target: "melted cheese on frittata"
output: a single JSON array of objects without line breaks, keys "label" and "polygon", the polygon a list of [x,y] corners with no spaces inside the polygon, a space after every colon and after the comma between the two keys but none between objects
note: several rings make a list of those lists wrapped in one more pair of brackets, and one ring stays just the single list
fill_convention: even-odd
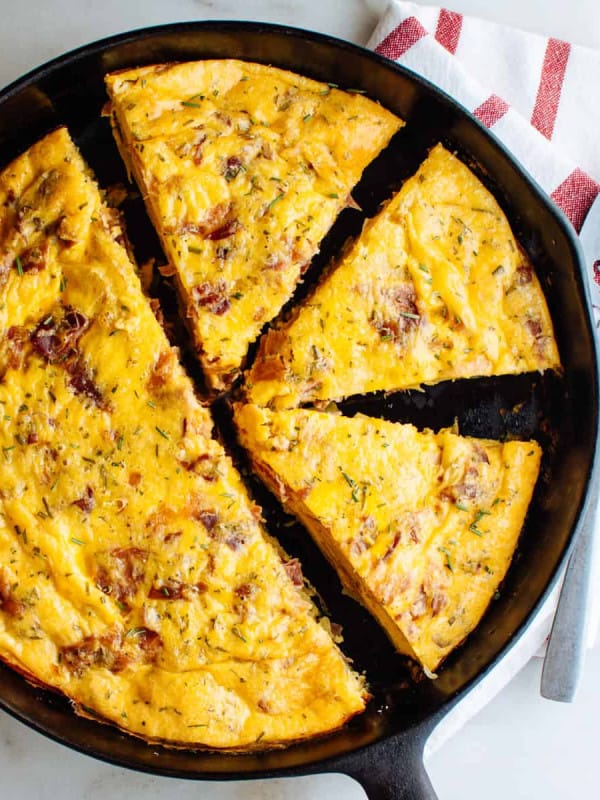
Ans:
[{"label": "melted cheese on frittata", "polygon": [[412,656],[431,672],[477,625],[509,567],[539,472],[541,452],[536,442],[498,442],[461,437],[446,429],[436,434],[404,425],[358,415],[352,418],[311,410],[271,411],[250,405],[237,405],[236,420],[242,444],[249,452],[256,472],[305,525],[350,590],[375,615],[399,650]]},{"label": "melted cheese on frittata", "polygon": [[339,212],[347,205],[350,192],[365,168],[403,123],[371,100],[276,68],[232,60],[209,61],[153,66],[108,75],[107,84],[112,103],[114,132],[122,153],[138,182],[174,273],[201,363],[210,386],[221,390],[231,383],[242,364],[249,345],[287,301]]},{"label": "melted cheese on frittata", "polygon": [[81,709],[146,738],[213,747],[260,747],[330,731],[364,708],[364,689],[315,617],[315,609],[289,578],[280,554],[261,529],[259,510],[253,506],[231,461],[211,435],[211,415],[199,403],[144,295],[121,240],[118,218],[103,204],[97,189],[64,128],[41,140],[0,175],[0,632],[0,657],[35,681],[61,690]]},{"label": "melted cheese on frittata", "polygon": [[378,390],[401,390],[455,378],[559,369],[560,362],[546,301],[532,266],[518,244],[497,201],[466,166],[439,144],[381,213],[366,224],[360,237],[287,325],[266,333],[246,383],[249,401],[278,408],[294,407],[301,403],[335,399]]}]

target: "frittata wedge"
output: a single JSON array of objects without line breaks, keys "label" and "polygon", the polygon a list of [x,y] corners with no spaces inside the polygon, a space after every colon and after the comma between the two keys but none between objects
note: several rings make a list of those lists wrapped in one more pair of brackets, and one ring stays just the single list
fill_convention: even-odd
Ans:
[{"label": "frittata wedge", "polygon": [[315,608],[291,580],[298,579],[298,564],[287,564],[261,527],[259,511],[251,502],[229,458],[213,438],[210,412],[200,405],[144,294],[124,247],[118,217],[108,209],[65,129],[57,129],[0,173],[0,658],[36,682],[64,692],[80,712],[96,716],[140,737],[184,746],[241,749],[267,747],[330,731],[364,708],[366,693],[361,679],[354,674],[316,617]]},{"label": "frittata wedge", "polygon": [[312,410],[272,411],[252,405],[237,405],[235,415],[241,443],[248,451],[255,471],[288,508],[304,523],[347,587],[379,621],[398,650],[417,659],[430,673],[476,627],[510,565],[538,475],[541,451],[536,442],[498,442],[461,437],[448,430],[419,432],[415,427],[357,415],[353,418]]},{"label": "frittata wedge", "polygon": [[493,196],[461,161],[439,145],[377,216],[367,222],[359,238],[287,324],[265,334],[246,382],[248,401],[283,409],[380,390],[402,390],[456,378],[560,369],[560,361],[546,302],[532,265],[516,240],[503,213]]},{"label": "frittata wedge", "polygon": [[140,186],[175,279],[202,367],[210,388],[219,391],[229,386],[241,368],[249,345],[288,300],[339,212],[350,202],[349,194],[364,170],[403,123],[400,119],[365,97],[273,67],[233,60],[211,60],[143,67],[111,74],[106,78],[114,133],[123,157]]}]

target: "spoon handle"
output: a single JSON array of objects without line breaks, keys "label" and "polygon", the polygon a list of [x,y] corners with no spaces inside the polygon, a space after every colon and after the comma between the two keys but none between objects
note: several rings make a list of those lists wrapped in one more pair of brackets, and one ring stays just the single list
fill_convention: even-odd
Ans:
[{"label": "spoon handle", "polygon": [[572,702],[576,693],[582,668],[586,646],[586,614],[590,589],[592,553],[598,502],[598,486],[592,486],[590,503],[567,567],[548,643],[542,671],[540,691],[544,698],[561,702]]}]

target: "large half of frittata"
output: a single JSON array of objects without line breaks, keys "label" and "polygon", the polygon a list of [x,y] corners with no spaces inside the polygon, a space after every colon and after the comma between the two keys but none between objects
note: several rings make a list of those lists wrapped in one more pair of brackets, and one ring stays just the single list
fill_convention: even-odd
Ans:
[{"label": "large half of frittata", "polygon": [[541,450],[537,442],[499,442],[461,437],[448,430],[419,432],[415,427],[357,415],[353,418],[312,410],[271,411],[251,405],[237,405],[236,416],[241,443],[248,449],[254,468],[269,487],[306,526],[353,595],[360,599],[379,621],[399,651],[415,658],[430,672],[476,627],[507,571],[521,531],[539,471]]},{"label": "large half of frittata", "polygon": [[450,379],[558,369],[560,362],[547,305],[531,262],[516,240],[506,218],[494,197],[461,161],[438,144],[418,170],[375,218],[367,222],[361,235],[286,326],[272,330],[262,338],[259,354],[246,380],[249,401],[282,409],[379,390],[403,390]]},{"label": "large half of frittata", "polygon": [[64,128],[39,142],[0,174],[0,658],[35,681],[64,692],[79,708],[145,738],[195,746],[244,748],[283,743],[334,729],[364,707],[365,689],[316,619],[313,606],[297,587],[298,564],[287,564],[261,528],[258,510],[251,502],[230,460],[211,435],[211,416],[199,403],[144,295],[123,244],[118,220],[105,204]]},{"label": "large half of frittata", "polygon": [[217,391],[227,387],[239,371],[250,344],[287,301],[339,212],[350,202],[350,193],[367,165],[402,125],[402,121],[370,99],[272,67],[232,60],[209,60],[197,62],[151,66],[118,72],[107,77],[114,132],[122,154],[142,190],[149,211],[174,274],[194,342],[209,385]]}]

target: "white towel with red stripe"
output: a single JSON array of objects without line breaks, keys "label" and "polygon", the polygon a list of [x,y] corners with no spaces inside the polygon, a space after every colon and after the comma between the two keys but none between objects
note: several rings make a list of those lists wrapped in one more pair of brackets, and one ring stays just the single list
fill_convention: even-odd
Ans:
[{"label": "white towel with red stripe", "polygon": [[[592,304],[599,319],[600,304],[600,52],[435,7],[392,0],[366,46],[427,78],[461,103],[498,136],[565,213],[580,236],[589,270]],[[499,692],[543,645],[548,633],[558,593],[558,586],[524,636],[512,649],[504,660],[440,724],[428,742],[427,751],[432,752]],[[590,599],[589,642],[592,646],[600,618],[600,534],[596,535],[595,588]]]}]

